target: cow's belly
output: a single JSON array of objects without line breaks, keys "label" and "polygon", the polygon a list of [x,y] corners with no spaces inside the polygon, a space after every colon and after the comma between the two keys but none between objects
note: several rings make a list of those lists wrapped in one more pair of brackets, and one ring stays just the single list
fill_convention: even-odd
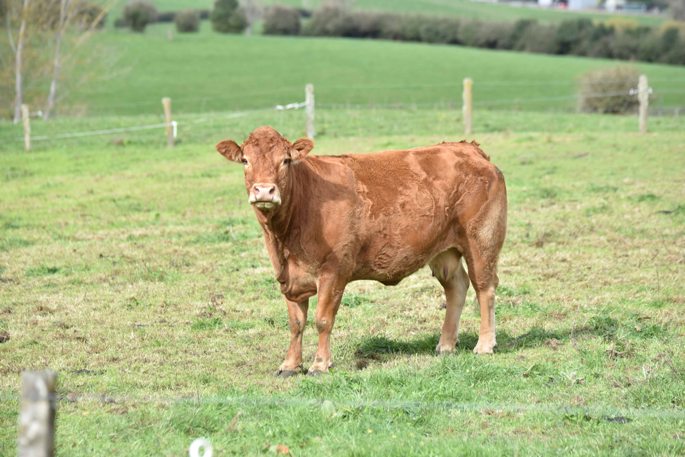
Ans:
[{"label": "cow's belly", "polygon": [[393,285],[398,283],[404,278],[415,272],[424,266],[436,255],[454,245],[453,241],[448,237],[441,238],[428,236],[420,240],[404,237],[400,239],[385,239],[381,237],[367,244],[359,253],[356,263],[357,267],[353,279],[366,279],[375,280],[387,285]]}]

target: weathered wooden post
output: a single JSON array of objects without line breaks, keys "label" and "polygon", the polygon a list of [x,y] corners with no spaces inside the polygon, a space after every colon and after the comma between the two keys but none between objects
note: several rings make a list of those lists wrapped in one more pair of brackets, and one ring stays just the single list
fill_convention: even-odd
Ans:
[{"label": "weathered wooden post", "polygon": [[464,129],[464,134],[469,136],[472,132],[472,91],[473,81],[469,78],[465,78],[463,81],[463,107]]},{"label": "weathered wooden post", "polygon": [[315,106],[314,87],[312,83],[305,85],[305,100],[306,122],[306,134],[309,139],[314,139],[315,135],[315,128],[314,124],[315,114]]},{"label": "weathered wooden post", "polygon": [[162,100],[164,110],[165,122],[165,127],[167,139],[167,147],[173,147],[175,140],[174,135],[174,131],[172,117],[171,102],[171,98],[165,96]]},{"label": "weathered wooden post", "polygon": [[639,131],[643,134],[647,132],[648,124],[648,118],[649,100],[650,90],[648,84],[648,80],[645,74],[639,77],[638,89],[637,94],[639,102]]},{"label": "weathered wooden post", "polygon": [[56,373],[48,370],[35,372],[22,372],[22,399],[19,423],[18,457],[54,457],[54,445],[56,402],[55,392],[56,388]]},{"label": "weathered wooden post", "polygon": [[31,139],[30,118],[30,114],[28,105],[22,103],[21,108],[21,113],[23,125],[24,137],[24,146],[26,152],[30,151],[31,147]]}]

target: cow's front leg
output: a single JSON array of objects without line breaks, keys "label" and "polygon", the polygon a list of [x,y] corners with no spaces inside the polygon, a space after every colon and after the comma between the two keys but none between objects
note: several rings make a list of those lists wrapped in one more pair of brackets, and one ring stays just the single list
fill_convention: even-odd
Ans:
[{"label": "cow's front leg", "polygon": [[307,319],[308,305],[308,299],[298,302],[291,301],[286,299],[288,310],[288,318],[291,337],[289,348],[285,359],[278,370],[277,375],[283,377],[287,377],[299,374],[302,370],[302,339]]},{"label": "cow's front leg", "polygon": [[319,333],[318,348],[315,357],[314,362],[309,369],[308,374],[315,375],[327,372],[332,365],[332,358],[330,348],[330,335],[334,325],[336,314],[340,305],[344,290],[345,282],[335,275],[322,275],[319,280],[318,295],[318,302],[316,312],[316,326]]}]

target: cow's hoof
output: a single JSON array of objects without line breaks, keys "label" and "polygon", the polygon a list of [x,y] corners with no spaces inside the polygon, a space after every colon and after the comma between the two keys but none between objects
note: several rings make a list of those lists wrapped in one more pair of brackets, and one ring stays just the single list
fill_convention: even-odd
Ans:
[{"label": "cow's hoof", "polygon": [[282,378],[287,378],[298,375],[302,372],[298,370],[286,370],[280,369],[276,372],[276,376]]},{"label": "cow's hoof", "polygon": [[451,347],[446,345],[445,346],[438,344],[435,349],[435,352],[437,356],[451,354],[455,352],[455,347]]},{"label": "cow's hoof", "polygon": [[481,355],[494,354],[494,347],[496,346],[496,342],[492,341],[486,342],[479,340],[476,346],[473,351],[476,354]]},{"label": "cow's hoof", "polygon": [[309,369],[307,373],[308,376],[317,377],[327,374],[327,371],[324,371],[316,369]]}]

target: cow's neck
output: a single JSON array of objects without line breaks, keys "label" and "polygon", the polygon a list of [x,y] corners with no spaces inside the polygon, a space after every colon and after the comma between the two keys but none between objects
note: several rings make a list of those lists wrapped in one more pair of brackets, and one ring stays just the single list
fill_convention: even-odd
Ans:
[{"label": "cow's neck", "polygon": [[283,203],[272,213],[266,215],[260,214],[259,217],[260,222],[276,239],[281,244],[285,244],[291,232],[293,220],[297,220],[295,213],[300,210],[302,205],[306,203],[305,195],[303,195],[302,185],[295,185],[295,183],[301,183],[306,179],[305,175],[309,171],[305,164],[300,164],[292,168],[289,188],[282,189],[281,195]]}]

